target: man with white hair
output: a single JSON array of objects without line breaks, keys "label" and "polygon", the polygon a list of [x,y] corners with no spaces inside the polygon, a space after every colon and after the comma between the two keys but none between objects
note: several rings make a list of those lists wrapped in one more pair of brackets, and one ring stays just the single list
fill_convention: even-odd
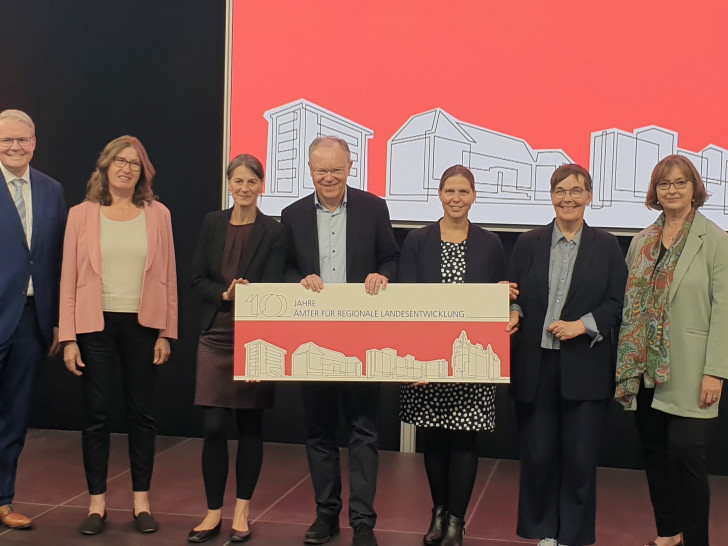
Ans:
[{"label": "man with white hair", "polygon": [[59,284],[62,247],[66,218],[66,209],[61,184],[29,166],[36,144],[34,123],[28,115],[18,110],[0,111],[0,224],[0,255],[4,257],[0,272],[0,524],[15,529],[26,529],[32,527],[32,519],[13,511],[11,504],[15,494],[15,482],[18,459],[24,445],[30,396],[37,370],[47,354],[55,354],[58,349],[58,325]]},{"label": "man with white hair", "polygon": [[[348,143],[339,137],[320,136],[309,145],[309,169],[316,191],[282,210],[281,221],[285,227],[288,239],[287,280],[300,283],[306,288],[315,292],[323,291],[325,283],[363,283],[367,293],[376,294],[396,277],[399,255],[385,201],[367,192],[350,187],[346,183],[353,165]],[[377,546],[377,541],[373,531],[376,521],[374,506],[378,467],[378,434],[376,422],[380,386],[376,383],[344,382],[303,382],[302,389],[308,432],[306,448],[316,501],[316,519],[305,533],[304,544],[324,544],[339,532],[342,481],[337,440],[338,406],[340,400],[348,431],[350,492],[349,501],[349,522],[353,530],[353,546]]]}]

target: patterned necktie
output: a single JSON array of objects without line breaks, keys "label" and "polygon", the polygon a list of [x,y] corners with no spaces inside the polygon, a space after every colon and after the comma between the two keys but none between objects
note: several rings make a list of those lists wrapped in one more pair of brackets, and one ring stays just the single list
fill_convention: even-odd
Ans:
[{"label": "patterned necktie", "polygon": [[24,230],[27,234],[27,224],[25,203],[24,198],[22,192],[22,187],[24,180],[20,178],[11,181],[11,183],[15,189],[14,202],[19,214],[20,219]]}]

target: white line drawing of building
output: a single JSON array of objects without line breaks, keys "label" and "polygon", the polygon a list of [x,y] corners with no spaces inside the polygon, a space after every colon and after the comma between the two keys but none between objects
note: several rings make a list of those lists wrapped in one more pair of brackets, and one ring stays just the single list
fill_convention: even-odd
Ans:
[{"label": "white line drawing of building", "polygon": [[261,339],[258,339],[245,344],[246,364],[246,377],[257,378],[280,378],[284,377],[285,371],[285,359],[287,351]]},{"label": "white line drawing of building", "polygon": [[637,129],[632,133],[617,129],[592,132],[591,143],[590,168],[594,184],[592,208],[610,207],[619,202],[643,203],[646,197],[652,170],[657,163],[668,155],[677,154],[687,157],[695,166],[713,197],[705,204],[705,208],[719,209],[724,214],[728,214],[728,150],[710,144],[698,153],[678,148],[678,132],[653,125]]},{"label": "white line drawing of building", "polygon": [[415,381],[445,379],[448,377],[448,364],[446,360],[442,359],[430,361],[419,361],[412,355],[398,356],[397,350],[390,348],[379,349],[370,349],[366,351],[367,377],[371,379],[391,378],[395,380],[408,381]]},{"label": "white line drawing of building", "polygon": [[453,344],[453,357],[452,361],[454,378],[483,378],[494,381],[502,379],[500,359],[489,344],[485,350],[481,344],[472,345],[464,329],[461,334]]},{"label": "white line drawing of building", "polygon": [[474,173],[478,201],[521,204],[550,204],[550,176],[559,165],[573,162],[563,150],[535,150],[525,140],[460,121],[440,108],[412,116],[388,141],[387,186],[387,199],[413,202],[426,201],[437,195],[440,177],[446,168],[461,163]]},{"label": "white line drawing of building", "polygon": [[267,161],[266,168],[267,178],[265,192],[261,197],[261,208],[267,213],[266,207],[279,212],[282,208],[300,198],[313,192],[314,187],[308,167],[308,147],[314,139],[320,136],[336,136],[346,140],[350,148],[353,165],[347,183],[354,188],[367,190],[368,154],[368,141],[373,137],[374,131],[304,99],[300,99],[269,110],[263,114],[269,124]]},{"label": "white line drawing of building", "polygon": [[342,353],[321,347],[311,342],[307,342],[299,346],[292,356],[292,376],[297,378],[314,376],[362,378],[362,361],[355,357],[348,357]]}]

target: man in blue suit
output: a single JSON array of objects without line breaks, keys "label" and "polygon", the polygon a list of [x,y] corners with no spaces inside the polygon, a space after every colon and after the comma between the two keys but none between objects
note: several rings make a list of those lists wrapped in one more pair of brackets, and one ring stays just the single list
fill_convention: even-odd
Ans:
[{"label": "man in blue suit", "polygon": [[32,526],[32,519],[13,511],[11,504],[14,497],[17,462],[25,441],[28,410],[32,387],[37,370],[47,354],[55,354],[59,348],[57,327],[59,296],[58,291],[66,210],[62,188],[58,182],[29,166],[36,144],[34,124],[28,115],[18,110],[0,111],[0,235],[0,255],[4,259],[0,268],[0,523],[10,528],[24,529]]}]

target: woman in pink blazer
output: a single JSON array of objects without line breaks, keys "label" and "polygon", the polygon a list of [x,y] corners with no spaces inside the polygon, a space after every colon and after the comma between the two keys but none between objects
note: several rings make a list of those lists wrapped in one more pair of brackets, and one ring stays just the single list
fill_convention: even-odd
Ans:
[{"label": "woman in pink blazer", "polygon": [[153,167],[141,142],[132,136],[122,136],[110,142],[102,152],[87,186],[86,200],[70,210],[65,234],[60,295],[59,340],[64,343],[64,362],[69,371],[82,378],[84,406],[83,457],[90,498],[89,514],[78,529],[83,534],[92,535],[102,532],[106,516],[105,494],[109,451],[108,407],[116,367],[120,368],[126,414],[133,490],[133,515],[138,532],[155,532],[159,526],[150,513],[148,496],[154,460],[155,422],[152,413],[155,369],[168,360],[170,353],[169,339],[177,339],[177,292],[175,259],[170,214],[152,192]]}]

